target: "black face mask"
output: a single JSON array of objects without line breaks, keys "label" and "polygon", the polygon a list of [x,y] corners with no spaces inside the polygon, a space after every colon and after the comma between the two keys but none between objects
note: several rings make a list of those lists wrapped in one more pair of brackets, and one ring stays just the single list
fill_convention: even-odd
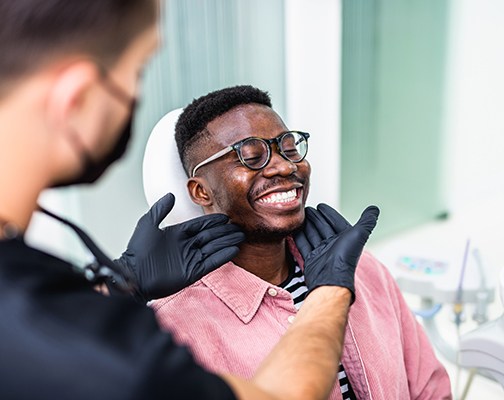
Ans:
[{"label": "black face mask", "polygon": [[61,181],[52,186],[54,187],[59,187],[77,184],[87,184],[94,183],[97,179],[101,177],[108,167],[123,156],[127,149],[128,144],[130,140],[133,122],[134,104],[130,115],[116,143],[112,149],[98,160],[93,160],[87,152],[83,152],[83,159],[84,165],[82,171],[78,176],[70,178],[66,181]]},{"label": "black face mask", "polygon": [[[133,118],[136,108],[137,102],[135,98],[131,99],[124,91],[113,82],[109,80],[105,77],[103,82],[106,83],[106,87],[112,95],[122,102],[130,107],[129,116],[114,146],[104,155],[100,159],[96,160],[91,157],[89,153],[82,148],[83,167],[81,172],[78,176],[57,182],[51,186],[54,188],[79,184],[88,184],[93,183],[100,178],[109,166],[122,157],[125,153],[132,134]],[[78,140],[75,136],[73,140]]]}]

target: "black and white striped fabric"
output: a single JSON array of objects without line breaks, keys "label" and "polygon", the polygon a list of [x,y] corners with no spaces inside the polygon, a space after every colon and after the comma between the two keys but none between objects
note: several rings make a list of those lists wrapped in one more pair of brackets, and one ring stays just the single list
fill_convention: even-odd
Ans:
[{"label": "black and white striped fabric", "polygon": [[296,265],[293,273],[292,270],[287,280],[282,283],[281,287],[291,293],[296,309],[299,310],[306,296],[308,289],[305,283],[304,275],[299,266]]},{"label": "black and white striped fabric", "polygon": [[[300,267],[296,265],[293,272],[292,270],[288,278],[279,286],[291,293],[296,309],[299,310],[305,298],[308,291],[304,278],[304,275]],[[339,367],[338,378],[343,399],[346,400],[357,400],[343,366],[340,362]]]}]

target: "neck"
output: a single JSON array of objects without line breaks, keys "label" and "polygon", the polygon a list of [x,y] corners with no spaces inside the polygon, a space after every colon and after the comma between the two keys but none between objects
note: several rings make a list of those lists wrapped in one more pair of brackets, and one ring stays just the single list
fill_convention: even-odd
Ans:
[{"label": "neck", "polygon": [[47,176],[48,160],[43,158],[44,147],[41,142],[40,135],[36,135],[40,130],[30,124],[31,119],[14,107],[3,104],[0,109],[0,219],[4,226],[8,223],[21,232],[25,231],[36,208],[39,195],[47,183]]},{"label": "neck", "polygon": [[287,256],[287,242],[285,238],[278,241],[263,243],[256,243],[244,242],[240,247],[240,252],[233,262],[242,268],[264,280],[272,284],[277,285],[283,282],[288,277],[290,260]]},{"label": "neck", "polygon": [[[14,226],[20,231],[25,231],[29,224],[31,217],[37,206],[37,202],[39,195],[43,189],[43,185],[37,186],[28,184],[23,176],[28,176],[23,173],[17,174],[12,172],[20,167],[8,163],[4,163],[3,152],[0,151],[0,219],[4,225],[8,223]],[[11,171],[10,174],[5,172],[6,171]],[[26,179],[27,182],[32,180]]]}]

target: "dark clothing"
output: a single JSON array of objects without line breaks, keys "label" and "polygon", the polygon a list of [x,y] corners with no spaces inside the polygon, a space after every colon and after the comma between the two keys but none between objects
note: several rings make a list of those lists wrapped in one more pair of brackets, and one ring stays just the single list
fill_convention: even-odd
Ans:
[{"label": "dark clothing", "polygon": [[235,399],[228,385],[220,378],[205,371],[195,363],[187,349],[176,345],[171,336],[160,331],[152,311],[129,298],[104,296],[94,291],[91,284],[79,274],[65,261],[29,247],[20,239],[0,241],[0,313],[2,320],[0,327],[0,399],[7,399],[156,399]]}]

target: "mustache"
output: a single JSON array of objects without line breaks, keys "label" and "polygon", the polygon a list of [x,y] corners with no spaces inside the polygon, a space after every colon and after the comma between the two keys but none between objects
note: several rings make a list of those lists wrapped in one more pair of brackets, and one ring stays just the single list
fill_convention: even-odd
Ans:
[{"label": "mustache", "polygon": [[270,189],[275,187],[280,186],[287,184],[298,183],[305,185],[306,179],[303,178],[296,175],[291,175],[287,177],[281,177],[277,176],[270,179],[264,184],[259,187],[252,189],[249,193],[249,198],[252,199],[256,198],[262,193]]}]

